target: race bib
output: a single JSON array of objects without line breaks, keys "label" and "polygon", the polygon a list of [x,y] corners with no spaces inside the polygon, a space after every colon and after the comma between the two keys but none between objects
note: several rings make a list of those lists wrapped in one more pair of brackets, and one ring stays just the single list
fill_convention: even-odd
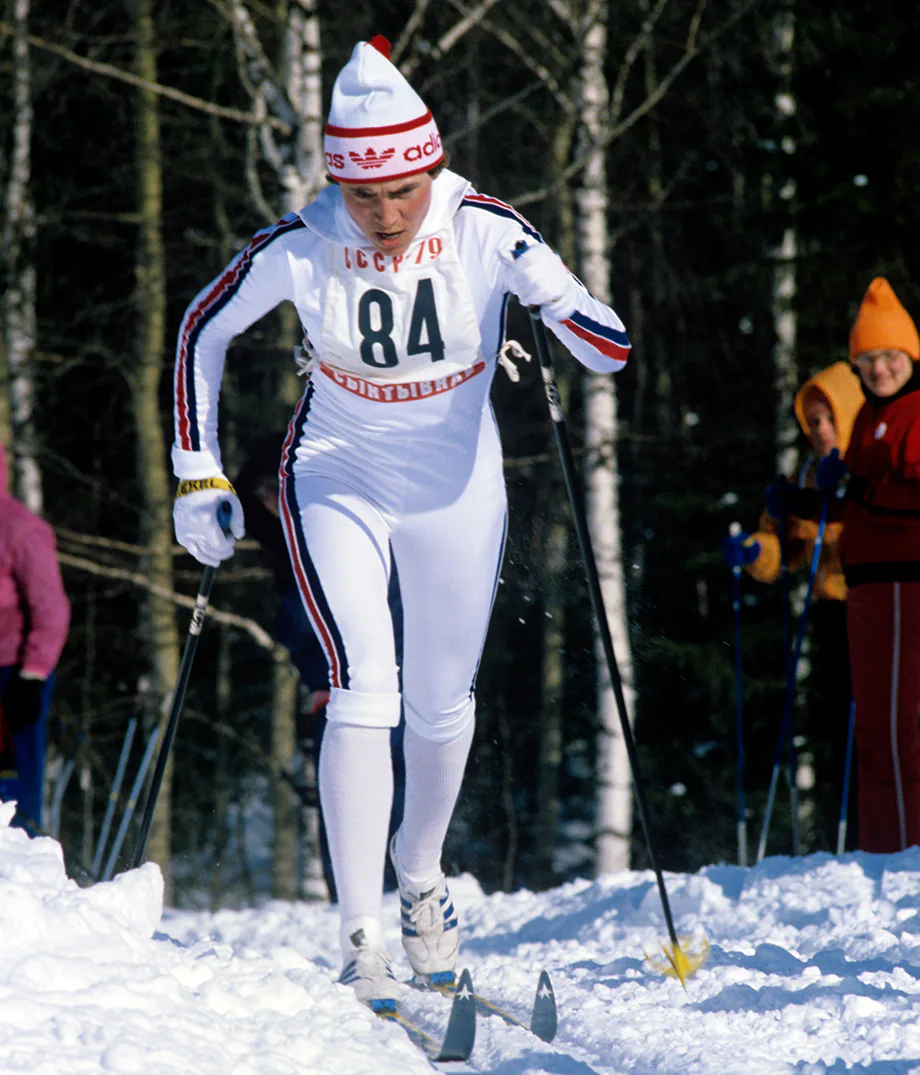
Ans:
[{"label": "race bib", "polygon": [[452,227],[413,243],[404,255],[389,255],[364,247],[331,246],[321,351],[323,363],[373,381],[410,382],[446,377],[471,367],[481,358],[481,337],[472,298],[457,252]]}]

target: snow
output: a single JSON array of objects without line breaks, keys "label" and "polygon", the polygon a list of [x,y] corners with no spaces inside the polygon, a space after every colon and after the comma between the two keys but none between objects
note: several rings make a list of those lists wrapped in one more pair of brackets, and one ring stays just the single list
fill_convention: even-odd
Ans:
[{"label": "snow", "polygon": [[[526,1019],[540,968],[549,968],[560,1007],[559,1033],[551,1045],[491,1017],[479,1017],[474,1065],[501,1075],[610,1075],[674,1073],[769,1075],[780,1072],[885,1075],[920,1073],[920,848],[897,854],[772,858],[750,869],[714,864],[692,875],[665,875],[677,930],[712,945],[710,958],[685,988],[653,968],[643,954],[667,938],[657,888],[650,872],[628,872],[572,883],[548,892],[484,895],[472,877],[455,878],[451,886],[462,921],[462,963],[470,967],[478,991]],[[325,1075],[411,1075],[432,1069],[399,1028],[380,1022],[334,981],[339,966],[336,911],[325,904],[270,902],[258,908],[209,914],[163,910],[161,873],[152,864],[84,889],[66,877],[60,845],[9,828],[13,806],[0,803],[0,1073],[39,1075]],[[406,1012],[436,1034],[445,1022],[447,1000],[414,992],[407,994]],[[384,908],[398,971],[409,976],[398,942],[395,898],[387,895]]]}]

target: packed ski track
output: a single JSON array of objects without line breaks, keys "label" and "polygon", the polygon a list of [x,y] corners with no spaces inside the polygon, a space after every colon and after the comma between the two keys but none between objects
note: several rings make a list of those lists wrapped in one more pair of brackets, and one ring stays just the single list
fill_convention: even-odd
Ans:
[{"label": "packed ski track", "polygon": [[[920,1074],[920,848],[896,854],[770,858],[754,868],[712,865],[692,875],[665,875],[678,931],[710,941],[711,957],[683,988],[651,967],[644,954],[667,938],[653,875],[629,871],[544,892],[484,895],[470,876],[451,881],[463,928],[462,964],[471,970],[477,992],[527,1021],[540,969],[551,973],[559,1008],[559,1032],[550,1044],[493,1016],[479,1015],[471,1068],[500,1075],[655,1075],[789,1072],[882,1075]],[[60,845],[8,828],[11,808],[0,804],[0,1074],[83,1075],[96,1072],[153,1075],[385,1075],[431,1072],[431,1064],[400,1028],[377,1018],[340,985],[335,909],[322,904],[269,902],[257,908],[206,913],[163,909],[161,873],[152,863],[87,888],[66,877]],[[450,1000],[407,989],[404,1012],[436,1038],[444,1031]],[[396,905],[388,895],[386,913],[398,971],[409,974],[398,943]]]}]

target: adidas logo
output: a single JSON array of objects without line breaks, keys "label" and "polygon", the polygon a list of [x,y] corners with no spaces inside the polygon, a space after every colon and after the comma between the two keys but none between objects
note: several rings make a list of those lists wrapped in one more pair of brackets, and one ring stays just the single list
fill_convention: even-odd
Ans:
[{"label": "adidas logo", "polygon": [[376,169],[381,167],[395,155],[395,148],[391,148],[384,150],[378,154],[373,147],[368,147],[363,156],[354,152],[349,152],[349,158],[360,167],[366,169]]},{"label": "adidas logo", "polygon": [[362,928],[350,935],[350,942],[355,948],[359,948],[365,946],[366,942],[365,932],[363,928]]}]

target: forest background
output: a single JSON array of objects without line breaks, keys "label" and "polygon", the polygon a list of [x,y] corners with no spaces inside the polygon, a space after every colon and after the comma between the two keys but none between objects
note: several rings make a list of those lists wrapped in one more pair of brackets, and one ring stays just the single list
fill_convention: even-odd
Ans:
[{"label": "forest background", "polygon": [[[74,621],[60,665],[50,731],[49,820],[75,877],[90,878],[130,722],[137,728],[114,821],[122,815],[144,746],[167,713],[200,569],[172,539],[171,372],[177,327],[187,303],[253,235],[322,185],[321,131],[333,80],[357,41],[381,32],[394,43],[394,57],[434,112],[456,171],[525,214],[599,295],[605,292],[624,320],[635,350],[612,395],[556,350],[568,424],[598,539],[615,632],[661,866],[680,871],[736,857],[736,717],[732,577],[719,548],[732,520],[754,529],[769,480],[792,469],[804,443],[792,419],[792,393],[806,376],[845,356],[849,325],[870,278],[885,274],[913,316],[920,316],[918,23],[914,4],[777,0],[464,0],[333,4],[319,0],[196,0],[192,3],[4,0],[0,39],[0,190],[3,194],[1,435],[10,453],[13,490],[54,525]],[[486,888],[542,887],[602,869],[649,863],[640,826],[630,833],[629,773],[611,741],[584,580],[540,380],[531,364],[515,385],[499,370],[493,395],[506,454],[512,520],[505,567],[478,685],[478,731],[444,866],[473,872]],[[276,598],[263,552],[247,541],[219,572],[150,844],[177,905],[218,905],[319,894],[307,695],[271,634]],[[220,414],[225,470],[233,476],[262,437],[283,430],[300,389],[291,353],[299,338],[291,310],[278,308],[232,346]],[[742,608],[746,809],[752,834],[760,825],[783,709],[785,674],[780,589],[745,581]],[[837,833],[828,830],[826,744],[809,734],[807,645],[798,695],[799,749],[816,782],[801,800],[802,851],[833,849]],[[769,850],[790,852],[789,801],[780,793]],[[620,831],[610,831],[605,787],[627,797]],[[510,333],[530,350],[528,320],[512,308]]]}]

